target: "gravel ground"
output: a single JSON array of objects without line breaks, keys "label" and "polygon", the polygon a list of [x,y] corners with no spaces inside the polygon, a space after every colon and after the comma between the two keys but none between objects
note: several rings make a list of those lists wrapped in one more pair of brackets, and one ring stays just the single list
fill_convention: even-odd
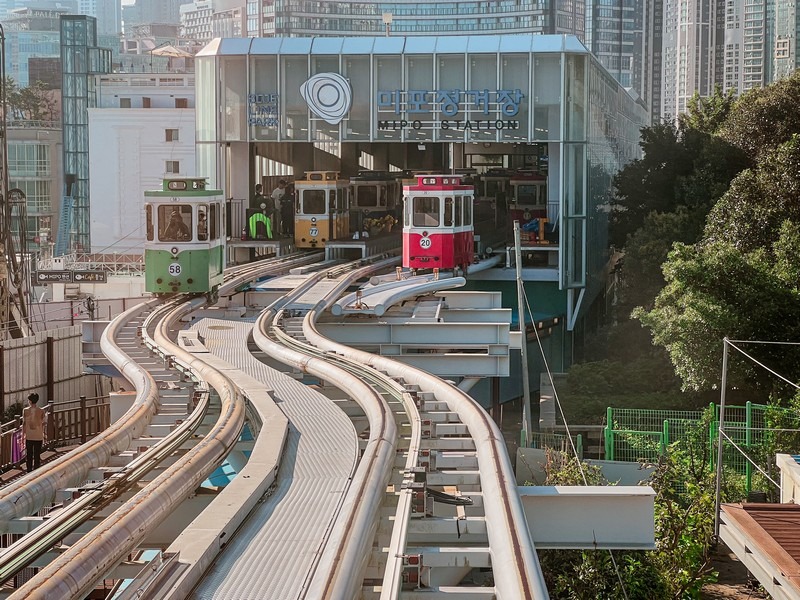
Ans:
[{"label": "gravel ground", "polygon": [[760,600],[769,598],[768,594],[765,593],[756,580],[751,578],[746,568],[738,559],[724,544],[720,544],[712,564],[719,574],[718,583],[707,585],[703,590],[702,599],[707,600]]}]

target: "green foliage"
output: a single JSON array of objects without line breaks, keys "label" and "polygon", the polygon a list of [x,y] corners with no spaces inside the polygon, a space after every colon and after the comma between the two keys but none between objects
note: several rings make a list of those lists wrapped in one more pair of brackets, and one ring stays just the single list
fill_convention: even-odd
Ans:
[{"label": "green foliage", "polygon": [[756,168],[742,172],[732,183],[729,190],[720,200],[709,215],[705,235],[705,243],[726,240],[745,253],[761,248],[772,248],[785,221],[800,223],[800,135],[793,135],[788,141],[764,155],[764,159]]},{"label": "green foliage", "polygon": [[649,307],[664,284],[661,268],[674,241],[691,242],[696,240],[704,222],[704,217],[692,216],[686,207],[679,207],[673,212],[661,213],[653,212],[645,217],[641,227],[629,236],[626,244],[623,267],[621,272],[622,292],[621,305],[630,311],[633,307],[643,305]]},{"label": "green foliage", "polygon": [[611,202],[611,241],[617,247],[625,246],[630,235],[636,232],[651,213],[671,213],[682,207],[686,208],[694,225],[685,231],[688,241],[694,241],[701,231],[705,215],[719,196],[726,190],[732,178],[748,164],[744,154],[723,140],[685,124],[662,123],[642,129],[640,145],[644,153],[644,158],[631,162],[614,177],[615,195]]},{"label": "green foliage", "polygon": [[[774,341],[798,339],[800,332],[800,304],[797,292],[785,285],[766,252],[760,250],[744,255],[728,242],[717,242],[695,247],[677,244],[663,268],[667,285],[660,293],[652,310],[636,310],[634,316],[652,330],[654,343],[665,347],[685,390],[708,390],[718,385],[721,375],[722,337],[741,340],[756,339]],[[768,387],[773,380],[771,375],[745,361],[737,354],[730,357],[729,380],[732,386],[747,386],[756,389]],[[754,349],[753,354],[780,372],[794,373],[800,365],[800,353],[792,348],[776,346],[765,346]]]},{"label": "green foliage", "polygon": [[793,134],[800,134],[800,113],[796,110],[800,101],[800,73],[796,72],[791,76],[774,83],[764,88],[754,88],[745,93],[734,105],[720,131],[720,135],[723,139],[744,151],[753,162],[791,138]]},{"label": "green foliage", "polygon": [[5,78],[7,108],[10,120],[56,121],[61,119],[56,100],[48,86],[41,81],[37,81],[28,87],[24,88],[19,88],[15,81],[10,77]]},{"label": "green foliage", "polygon": [[[800,446],[800,391],[792,396],[786,403],[778,397],[771,398],[764,415],[764,432],[756,435],[757,443],[754,448],[747,449],[749,457],[766,472],[770,479],[779,483],[780,474],[775,463],[775,455],[779,453],[795,454]],[[753,469],[751,489],[763,491],[767,494],[767,502],[780,502],[780,490],[757,470]]]},{"label": "green foliage", "polygon": [[579,394],[595,394],[600,395],[663,392],[677,389],[679,382],[675,376],[659,358],[645,356],[626,363],[607,360],[589,363],[576,364],[568,371],[567,382],[571,392]]},{"label": "green foliage", "polygon": [[650,483],[656,492],[655,509],[656,543],[657,549],[652,558],[655,566],[667,583],[670,592],[668,597],[677,599],[690,598],[700,598],[700,591],[705,584],[716,581],[716,574],[710,566],[714,525],[715,496],[713,472],[708,468],[701,454],[680,448],[680,444],[675,444],[658,464]]},{"label": "green foliage", "polygon": [[23,407],[21,403],[18,402],[11,405],[3,412],[2,421],[4,423],[8,423],[12,421],[16,418],[22,415]]},{"label": "green foliage", "polygon": [[679,116],[679,123],[685,128],[692,129],[709,134],[715,134],[725,122],[735,102],[735,93],[733,89],[724,94],[720,85],[716,83],[713,95],[702,98],[697,90],[687,104],[687,112]]},{"label": "green foliage", "polygon": [[[539,552],[543,572],[552,598],[572,600],[625,598],[620,583],[620,578],[628,598],[656,600],[700,598],[700,590],[706,584],[716,580],[716,574],[710,566],[714,518],[714,495],[713,474],[708,467],[708,442],[706,433],[711,412],[707,410],[706,417],[685,440],[670,447],[657,466],[649,483],[656,491],[655,508],[656,550],[651,552],[619,552],[615,554],[618,574],[607,551],[579,551],[551,550]],[[554,452],[549,454],[545,467],[549,484],[574,485],[583,481],[576,471],[577,461]],[[598,481],[599,473],[587,470],[590,486]]]}]

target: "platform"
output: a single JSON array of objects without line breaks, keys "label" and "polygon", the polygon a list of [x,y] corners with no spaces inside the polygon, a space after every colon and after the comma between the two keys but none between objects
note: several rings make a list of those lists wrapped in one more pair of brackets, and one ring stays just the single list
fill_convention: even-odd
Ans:
[{"label": "platform", "polygon": [[325,256],[326,260],[340,259],[347,260],[353,260],[396,250],[399,251],[402,245],[402,237],[399,231],[396,233],[383,234],[363,239],[339,239],[326,242],[325,247]]},{"label": "platform", "polygon": [[227,264],[237,264],[251,261],[251,251],[255,250],[256,257],[271,256],[281,256],[289,253],[294,250],[294,242],[292,237],[278,237],[271,239],[250,239],[244,240],[236,238],[232,238],[228,239],[226,244]]}]

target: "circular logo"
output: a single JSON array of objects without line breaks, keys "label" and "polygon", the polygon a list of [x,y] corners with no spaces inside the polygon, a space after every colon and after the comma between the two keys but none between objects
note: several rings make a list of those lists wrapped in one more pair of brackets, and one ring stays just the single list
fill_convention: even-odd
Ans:
[{"label": "circular logo", "polygon": [[351,107],[352,99],[352,92],[349,82],[339,74],[333,73],[320,73],[309,78],[300,88],[301,95],[308,105],[312,112],[328,123],[334,125],[340,123]]},{"label": "circular logo", "polygon": [[431,248],[432,244],[432,240],[428,237],[423,237],[421,238],[420,239],[419,244],[422,249],[427,249]]},{"label": "circular logo", "polygon": [[181,265],[178,263],[173,263],[169,265],[168,270],[169,274],[173,276],[177,276],[181,274],[182,270]]}]

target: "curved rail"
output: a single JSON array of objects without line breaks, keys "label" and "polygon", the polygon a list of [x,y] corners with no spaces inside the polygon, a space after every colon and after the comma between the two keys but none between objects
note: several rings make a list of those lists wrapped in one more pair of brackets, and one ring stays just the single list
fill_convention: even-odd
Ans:
[{"label": "curved rail", "polygon": [[[127,310],[111,322],[101,337],[101,349],[110,361],[138,392],[132,408],[102,433],[66,454],[0,489],[0,532],[7,531],[10,521],[36,512],[51,503],[59,489],[75,486],[84,481],[90,469],[106,463],[112,455],[125,449],[147,426],[156,409],[158,397],[155,381],[126,353],[114,342],[119,332],[126,324],[161,304],[160,299],[151,299]],[[309,264],[323,257],[323,253],[296,253],[260,262],[229,271],[223,290],[235,291],[248,282],[283,269]]]},{"label": "curved rail", "polygon": [[[190,452],[50,565],[14,595],[19,598],[35,588],[39,593],[44,590],[58,598],[79,597],[131,550],[147,531],[169,514],[176,504],[188,496],[222,459],[238,438],[244,419],[243,405],[232,382],[196,361],[195,357],[171,342],[168,337],[168,326],[185,314],[205,304],[205,299],[195,299],[172,311],[172,317],[163,320],[151,345],[162,345],[199,381],[207,381],[218,390],[223,401],[222,416],[212,431]],[[107,461],[110,455],[123,449],[143,430],[155,410],[158,396],[154,380],[112,341],[130,315],[137,316],[155,304],[154,300],[127,311],[107,328],[103,338],[103,350],[138,391],[136,404],[110,429],[127,428],[127,436],[114,435],[115,431],[106,432],[65,457],[73,460],[72,464],[85,465],[85,471]],[[305,254],[298,260],[265,261],[245,268],[246,274],[230,277],[223,291],[235,290],[247,277],[251,280],[299,264],[307,264],[311,259]],[[100,448],[102,452],[87,457],[86,446]],[[180,475],[179,470],[191,466],[192,476]],[[44,477],[57,489],[65,485]],[[160,315],[165,307],[155,313]]]},{"label": "curved rail", "polygon": [[484,502],[496,589],[500,598],[512,599],[545,599],[549,597],[538,560],[530,536],[521,502],[517,493],[515,480],[501,432],[489,415],[468,394],[446,382],[421,370],[383,357],[347,347],[322,336],[316,329],[315,322],[321,312],[332,304],[333,300],[324,300],[313,310],[308,312],[303,322],[303,334],[308,341],[323,350],[345,356],[435,393],[436,397],[446,401],[451,410],[458,413],[474,438],[484,493]]},{"label": "curved rail", "polygon": [[111,361],[118,369],[137,389],[138,393],[133,407],[107,429],[103,434],[88,441],[80,447],[51,462],[0,490],[0,530],[6,531],[11,520],[32,514],[51,503],[58,490],[79,484],[84,480],[90,469],[107,462],[113,454],[127,448],[131,441],[143,431],[155,411],[158,395],[154,380],[145,372],[139,369],[131,358],[116,346],[112,341],[122,327],[130,321],[156,306],[160,301],[152,300],[135,306],[124,312],[107,327],[101,339],[101,347]]},{"label": "curved rail", "polygon": [[[393,467],[397,440],[397,430],[394,417],[385,399],[376,391],[347,370],[330,363],[338,357],[316,358],[317,351],[281,332],[273,323],[279,313],[269,309],[260,316],[254,329],[254,340],[260,349],[281,362],[331,382],[344,391],[359,404],[366,415],[370,426],[369,438],[340,509],[340,516],[331,532],[308,587],[308,598],[354,598],[362,582],[352,574],[361,572],[368,557],[376,525],[376,517],[380,508],[380,502]],[[375,270],[396,264],[396,258],[356,270],[348,279],[361,277]],[[279,339],[283,346],[270,338],[270,333]]]}]

